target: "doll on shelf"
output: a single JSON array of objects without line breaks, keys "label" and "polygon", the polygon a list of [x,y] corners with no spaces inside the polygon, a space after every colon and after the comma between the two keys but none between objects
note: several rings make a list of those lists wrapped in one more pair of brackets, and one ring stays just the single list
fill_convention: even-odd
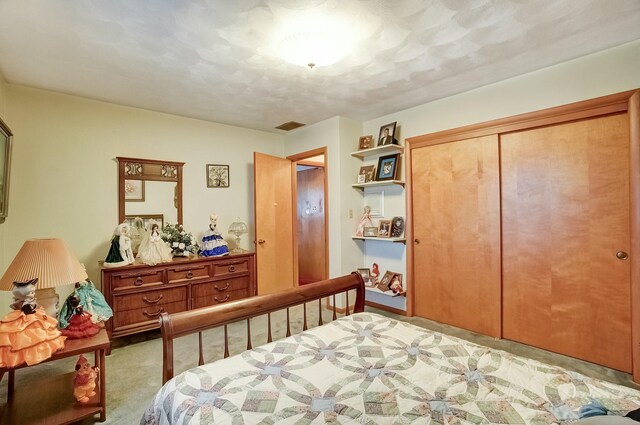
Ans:
[{"label": "doll on shelf", "polygon": [[0,320],[0,367],[11,368],[21,365],[25,363],[30,366],[41,362],[49,358],[56,352],[63,348],[65,339],[58,330],[56,319],[46,315],[44,309],[37,307],[35,300],[35,291],[38,278],[23,282],[15,282],[12,290],[14,302],[10,305],[13,310]]},{"label": "doll on shelf", "polygon": [[130,226],[126,223],[121,223],[115,228],[113,239],[112,237],[110,250],[104,263],[104,267],[118,267],[133,264],[134,260],[131,244],[131,240],[129,236]]},{"label": "doll on shelf", "polygon": [[364,211],[360,219],[356,232],[356,236],[363,236],[365,227],[372,227],[371,214],[371,209],[369,206],[365,206]]},{"label": "doll on shelf", "polygon": [[171,262],[173,258],[173,255],[170,247],[163,240],[160,233],[159,226],[155,220],[150,220],[148,224],[149,229],[145,234],[138,251],[137,257],[144,263],[150,265],[166,262]]},{"label": "doll on shelf", "polygon": [[91,366],[87,359],[81,354],[75,366],[76,373],[73,380],[74,390],[74,396],[78,402],[83,403],[89,402],[90,398],[96,395],[95,390],[96,382],[95,382],[99,372],[99,368]]},{"label": "doll on shelf", "polygon": [[199,255],[206,257],[214,257],[228,255],[229,251],[227,243],[223,238],[217,228],[217,222],[218,218],[217,214],[213,213],[210,216],[210,221],[209,228],[205,233],[202,240],[202,248]]},{"label": "doll on shelf", "polygon": [[63,305],[58,316],[59,328],[66,328],[69,324],[69,319],[73,313],[72,309],[73,303],[68,299],[76,296],[79,300],[79,305],[83,307],[84,311],[89,312],[92,323],[104,322],[114,315],[112,310],[106,301],[103,295],[88,278],[86,281],[76,283],[74,291]]},{"label": "doll on shelf", "polygon": [[100,327],[91,321],[91,314],[85,311],[80,304],[80,299],[73,295],[66,300],[67,307],[65,320],[68,322],[68,326],[60,332],[69,339],[77,339],[84,338],[96,335],[100,331]]}]

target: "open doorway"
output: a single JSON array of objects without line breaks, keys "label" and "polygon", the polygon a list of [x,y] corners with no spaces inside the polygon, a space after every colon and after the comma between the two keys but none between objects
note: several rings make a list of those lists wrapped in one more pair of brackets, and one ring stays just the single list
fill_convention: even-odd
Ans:
[{"label": "open doorway", "polygon": [[295,276],[298,285],[303,285],[323,280],[328,278],[328,222],[327,199],[328,178],[326,167],[326,147],[306,152],[287,157],[293,163],[292,171],[296,170],[293,177],[293,197],[296,208],[294,222],[295,236],[294,247],[295,253],[294,258],[296,271]]}]

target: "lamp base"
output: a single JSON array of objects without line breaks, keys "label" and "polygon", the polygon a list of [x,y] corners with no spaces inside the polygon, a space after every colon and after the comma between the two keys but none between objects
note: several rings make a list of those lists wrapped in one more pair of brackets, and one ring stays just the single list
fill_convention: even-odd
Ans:
[{"label": "lamp base", "polygon": [[55,318],[57,318],[57,315],[59,307],[59,295],[56,293],[54,288],[45,288],[43,289],[37,289],[35,293],[36,301],[38,307],[42,307],[45,311],[48,316]]}]

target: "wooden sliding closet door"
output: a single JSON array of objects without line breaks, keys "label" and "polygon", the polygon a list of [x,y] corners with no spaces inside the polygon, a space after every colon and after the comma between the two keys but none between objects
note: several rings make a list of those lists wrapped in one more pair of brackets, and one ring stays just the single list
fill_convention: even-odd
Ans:
[{"label": "wooden sliding closet door", "polygon": [[625,113],[508,134],[501,136],[503,239],[503,337],[625,371],[631,371],[631,344],[630,261],[622,258],[630,251],[629,172],[629,120]]},{"label": "wooden sliding closet door", "polygon": [[415,242],[413,251],[414,265],[415,311],[416,315],[496,337],[500,336],[500,206],[498,155],[498,135],[489,136],[418,148],[412,151],[412,178],[413,224]]}]

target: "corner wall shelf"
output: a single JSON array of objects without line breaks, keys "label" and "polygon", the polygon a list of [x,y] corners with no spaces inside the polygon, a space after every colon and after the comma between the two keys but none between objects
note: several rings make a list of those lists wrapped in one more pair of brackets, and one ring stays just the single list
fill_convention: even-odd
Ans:
[{"label": "corner wall shelf", "polygon": [[352,152],[351,155],[355,157],[362,158],[386,154],[397,153],[404,153],[404,147],[399,145],[393,144],[384,145],[362,150]]},{"label": "corner wall shelf", "polygon": [[399,185],[404,187],[405,183],[404,181],[400,180],[388,180],[384,181],[376,181],[365,183],[360,183],[352,184],[352,187],[355,188],[363,189],[369,187],[390,186],[395,185]]},{"label": "corner wall shelf", "polygon": [[373,240],[386,242],[399,243],[406,243],[406,238],[399,238],[373,237],[357,236],[353,236],[352,239],[355,240]]},{"label": "corner wall shelf", "polygon": [[406,291],[404,292],[395,294],[393,291],[383,291],[377,288],[373,287],[365,287],[365,290],[368,291],[377,293],[392,297],[406,296]]}]

